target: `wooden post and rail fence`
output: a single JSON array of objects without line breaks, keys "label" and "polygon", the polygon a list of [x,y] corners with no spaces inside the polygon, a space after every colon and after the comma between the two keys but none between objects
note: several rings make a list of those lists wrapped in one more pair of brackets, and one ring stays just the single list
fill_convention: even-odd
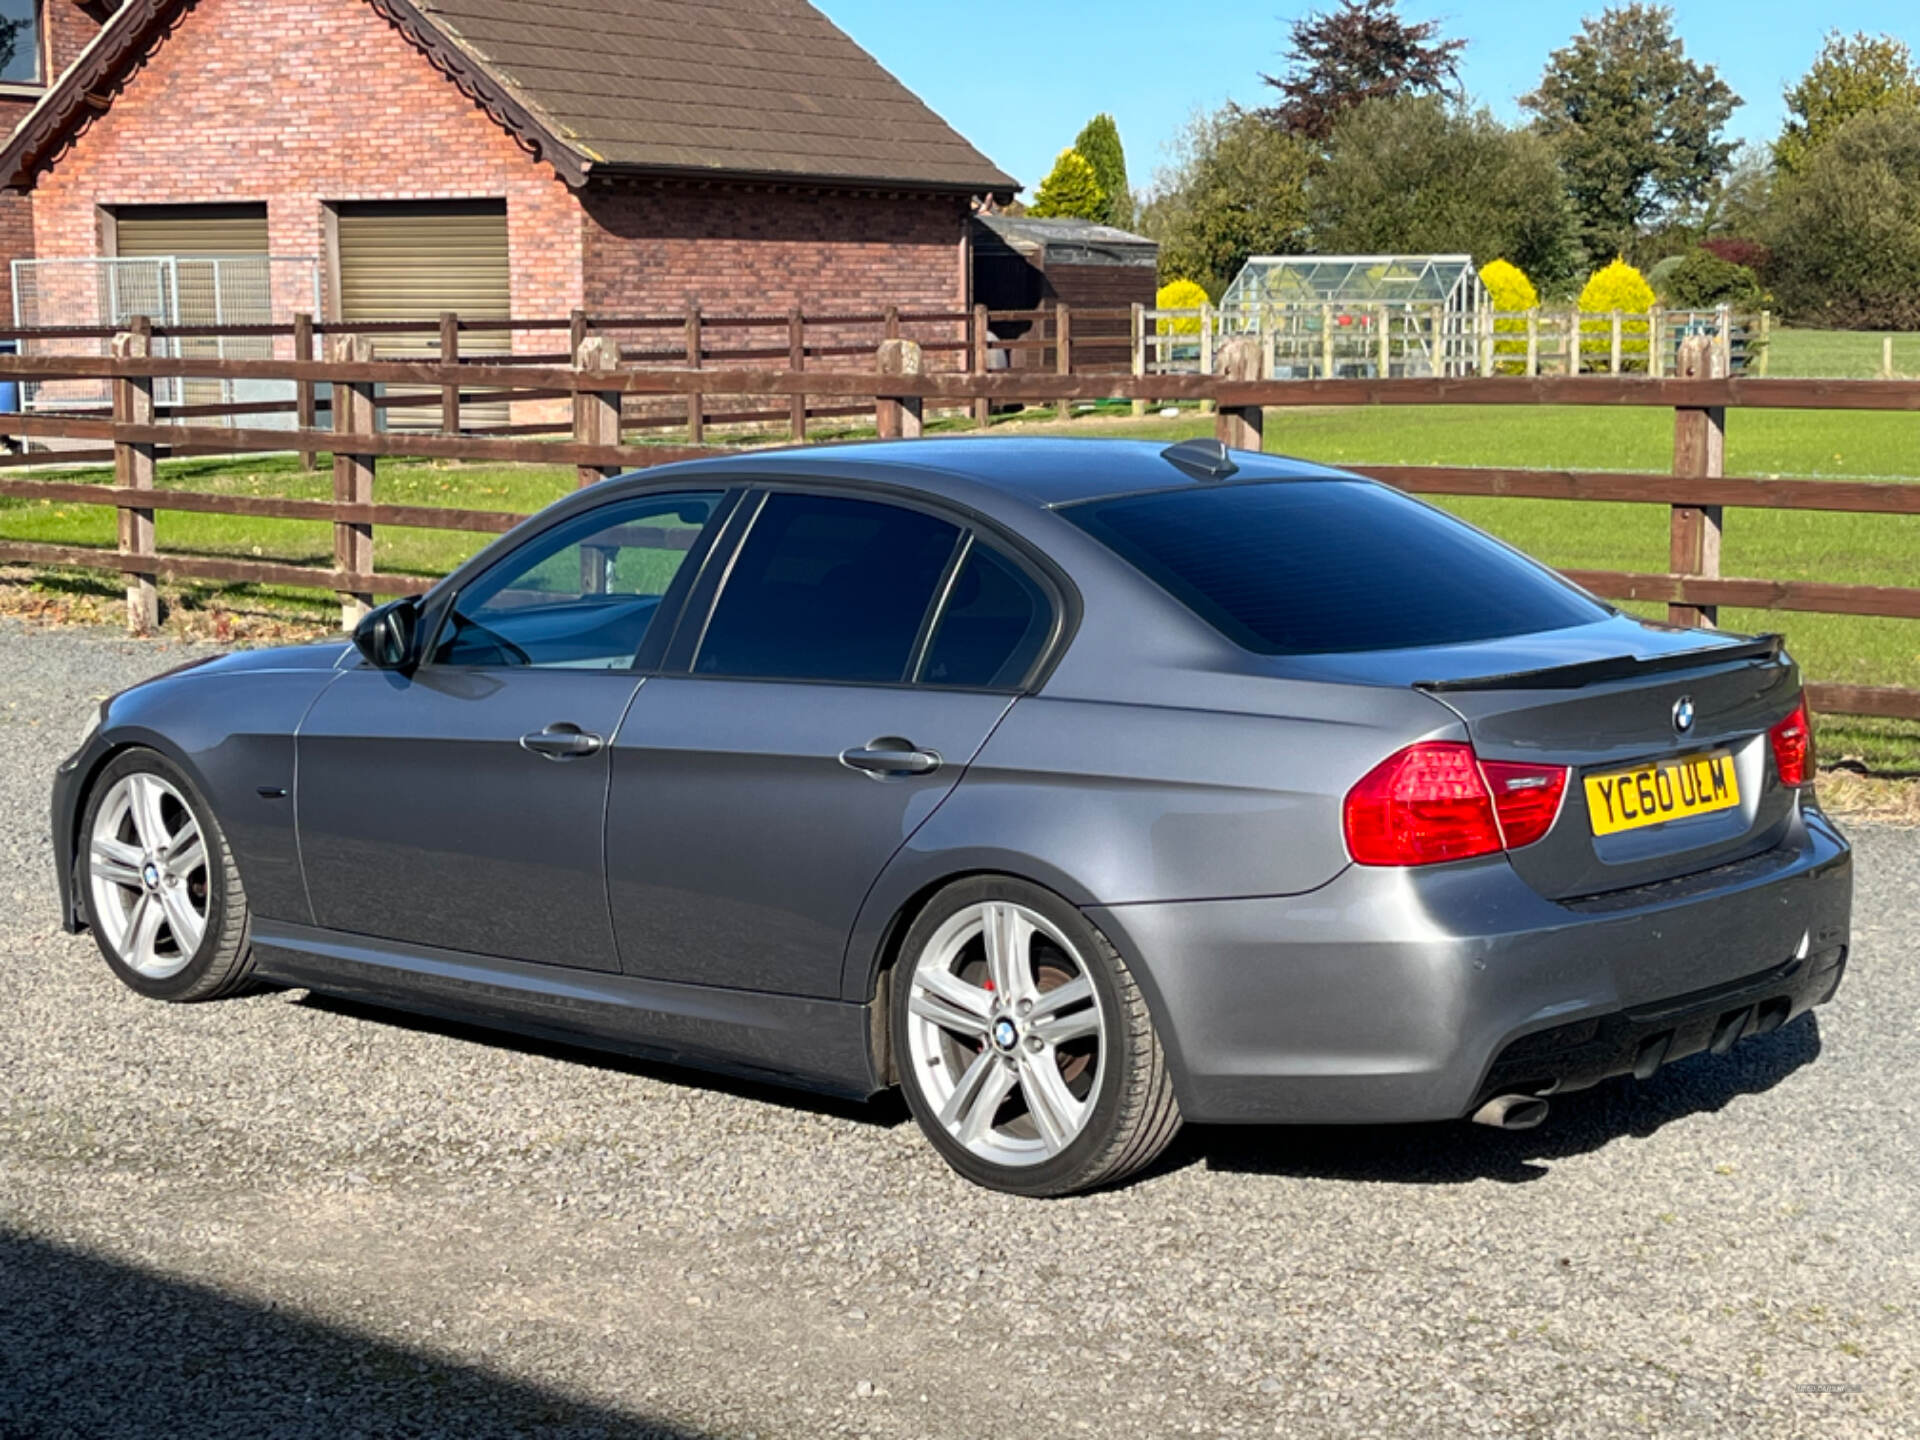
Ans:
[{"label": "wooden post and rail fence", "polygon": [[[1426,405],[1659,407],[1674,413],[1673,473],[1360,465],[1351,468],[1412,493],[1662,504],[1670,512],[1668,569],[1646,572],[1568,570],[1573,581],[1609,600],[1664,603],[1677,624],[1713,624],[1720,606],[1920,620],[1920,588],[1722,576],[1719,540],[1727,507],[1920,516],[1920,484],[1727,477],[1723,472],[1727,411],[1746,409],[1920,412],[1920,381],[1729,379],[1708,341],[1683,346],[1678,377],[1497,377],[1275,381],[1263,378],[1259,341],[1242,337],[1223,344],[1215,375],[1083,374],[1047,367],[933,369],[922,345],[898,335],[878,342],[870,369],[637,368],[609,336],[586,333],[570,365],[374,359],[367,335],[335,334],[327,360],[215,360],[156,355],[146,326],[115,338],[109,356],[0,356],[0,380],[107,382],[112,413],[0,416],[0,429],[19,437],[108,444],[115,469],[112,484],[0,476],[0,496],[115,507],[120,522],[116,549],[0,540],[0,563],[106,569],[126,576],[129,626],[143,632],[158,623],[158,582],[167,577],[303,587],[338,594],[347,624],[376,596],[424,592],[434,577],[375,570],[375,527],[394,526],[499,534],[526,518],[516,512],[378,503],[378,462],[393,457],[574,466],[582,486],[616,473],[722,451],[723,447],[633,441],[630,402],[682,407],[680,424],[717,396],[777,397],[797,437],[815,399],[841,411],[863,407],[880,435],[915,438],[933,409],[980,415],[1001,404],[1069,406],[1099,400],[1212,402],[1217,435],[1232,448],[1259,449],[1269,421],[1299,407]],[[160,510],[329,522],[335,529],[331,568],[159,551],[153,518]],[[167,423],[155,413],[155,382],[187,378],[290,382],[301,389],[328,388],[330,425],[279,429]],[[334,497],[321,500],[157,488],[154,465],[163,450],[201,454],[287,453],[333,457]],[[380,388],[420,391],[450,412],[475,399],[565,396],[571,403],[571,436],[561,439],[380,429]],[[1826,712],[1920,719],[1920,689],[1814,684],[1811,701]],[[302,398],[300,420],[318,407]]]}]

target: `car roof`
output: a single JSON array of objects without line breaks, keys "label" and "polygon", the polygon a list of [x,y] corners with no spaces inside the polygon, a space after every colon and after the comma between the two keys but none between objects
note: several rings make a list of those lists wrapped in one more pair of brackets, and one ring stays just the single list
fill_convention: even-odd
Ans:
[{"label": "car roof", "polygon": [[[913,472],[939,475],[981,486],[1043,509],[1101,497],[1203,486],[1214,482],[1197,479],[1166,459],[1167,441],[1022,436],[1018,437],[947,437],[821,445],[752,452],[673,467],[675,471],[708,469],[777,471],[796,477],[865,479],[898,485],[911,482]],[[1353,479],[1352,474],[1293,458],[1233,452],[1240,471],[1231,478],[1237,483],[1253,480]]]}]

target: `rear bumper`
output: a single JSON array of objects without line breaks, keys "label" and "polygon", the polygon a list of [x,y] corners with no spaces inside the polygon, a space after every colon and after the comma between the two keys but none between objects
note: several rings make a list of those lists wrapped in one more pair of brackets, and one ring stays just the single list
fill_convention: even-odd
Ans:
[{"label": "rear bumper", "polygon": [[1839,982],[1850,937],[1851,850],[1826,817],[1807,809],[1775,850],[1688,877],[1580,902],[1551,903],[1526,886],[1502,857],[1414,871],[1351,867],[1323,888],[1305,896],[1092,908],[1088,913],[1127,957],[1147,992],[1171,1058],[1183,1114],[1199,1122],[1396,1122],[1459,1118],[1504,1089],[1569,1090],[1618,1073],[1650,1073],[1659,1064],[1776,1027],[1830,997]]}]

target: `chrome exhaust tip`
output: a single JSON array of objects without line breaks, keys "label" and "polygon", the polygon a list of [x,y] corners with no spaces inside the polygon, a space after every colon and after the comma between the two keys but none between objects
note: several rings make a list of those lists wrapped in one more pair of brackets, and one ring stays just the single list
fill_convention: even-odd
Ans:
[{"label": "chrome exhaust tip", "polygon": [[1536,1096],[1511,1094],[1496,1097],[1488,1101],[1471,1116],[1472,1122],[1511,1131],[1534,1129],[1545,1120],[1549,1109],[1547,1101]]}]

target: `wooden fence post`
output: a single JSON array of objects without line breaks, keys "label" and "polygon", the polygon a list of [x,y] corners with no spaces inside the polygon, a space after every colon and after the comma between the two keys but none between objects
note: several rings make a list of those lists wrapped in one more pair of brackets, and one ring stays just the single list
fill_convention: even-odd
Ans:
[{"label": "wooden fence post", "polygon": [[1568,316],[1566,371],[1567,376],[1578,376],[1581,372],[1584,338],[1582,328],[1582,315],[1577,305],[1569,309]]},{"label": "wooden fence post", "polygon": [[1768,376],[1771,339],[1771,310],[1762,309],[1759,316],[1759,336],[1757,366],[1757,375],[1762,378]]},{"label": "wooden fence post", "polygon": [[[113,419],[121,425],[155,425],[154,382],[150,377],[119,376],[113,382]],[[126,572],[127,623],[131,634],[147,635],[159,626],[157,569]],[[127,443],[116,440],[114,445],[116,485],[141,490],[154,489],[156,447],[148,443]],[[125,507],[118,511],[118,550],[123,555],[152,558],[156,552],[153,508]],[[148,359],[152,354],[151,321],[145,316],[134,317],[132,331],[114,336],[111,352],[116,359]]]},{"label": "wooden fence post", "polygon": [[[314,346],[314,317],[310,312],[300,311],[293,314],[293,351],[296,362],[313,361],[316,357]],[[309,380],[295,382],[296,426],[304,432],[315,428],[317,405],[315,383]],[[310,450],[299,451],[300,469],[311,472],[317,468],[317,454]]]},{"label": "wooden fence post", "polygon": [[1893,354],[1893,336],[1889,334],[1883,336],[1880,379],[1891,380],[1895,378]]},{"label": "wooden fence post", "polygon": [[884,308],[883,317],[883,339],[898,339],[901,335],[901,325],[899,308],[897,304],[889,304]]},{"label": "wooden fence post", "polygon": [[[440,363],[444,366],[458,365],[460,360],[459,320],[456,312],[443,312],[440,318]],[[457,383],[442,386],[442,432],[448,435],[459,435],[461,428],[461,386]]]},{"label": "wooden fence post", "polygon": [[[1213,323],[1214,313],[1211,302],[1203,301],[1200,310],[1200,370],[1203,375],[1214,374],[1214,344]],[[1203,399],[1200,403],[1201,414],[1212,414],[1215,407],[1212,399]]]},{"label": "wooden fence post", "polygon": [[[581,445],[618,446],[621,440],[622,393],[618,391],[594,391],[582,389],[575,391],[573,398],[574,440]],[[619,368],[618,344],[608,336],[589,336],[583,340],[575,353],[575,369],[583,374],[609,373]],[[583,465],[577,466],[577,488],[584,488],[621,472],[622,467],[615,465]]]},{"label": "wooden fence post", "polygon": [[[1262,407],[1221,405],[1216,414],[1215,437],[1229,449],[1260,451],[1263,445],[1264,413]],[[1222,379],[1228,381],[1254,381],[1260,379],[1261,345],[1254,337],[1242,336],[1227,340],[1222,347],[1220,369]]]},{"label": "wooden fence post", "polygon": [[[1069,376],[1072,372],[1072,339],[1070,306],[1064,302],[1057,302],[1055,309],[1055,347],[1056,375]],[[1063,421],[1072,417],[1072,402],[1064,398],[1056,402],[1056,417]]]},{"label": "wooden fence post", "polygon": [[[806,366],[805,323],[803,312],[799,306],[794,306],[788,313],[788,368],[793,373],[802,373]],[[789,400],[789,422],[791,439],[796,443],[805,442],[807,430],[807,401],[804,394],[796,393]]]},{"label": "wooden fence post", "polygon": [[[1137,380],[1143,380],[1147,372],[1146,362],[1147,358],[1145,307],[1143,302],[1133,302],[1131,306],[1131,374]],[[1146,414],[1147,402],[1145,396],[1137,396],[1132,400],[1131,413],[1136,418],[1142,418]]]},{"label": "wooden fence post", "polygon": [[876,430],[881,439],[917,439],[922,435],[923,402],[920,396],[888,395],[884,383],[889,377],[918,379],[923,371],[923,355],[920,345],[910,340],[894,338],[881,341],[877,354],[877,367],[881,379],[876,401]]},{"label": "wooden fence post", "polygon": [[1321,307],[1321,379],[1328,380],[1335,378],[1335,360],[1334,327],[1331,304],[1323,303]]},{"label": "wooden fence post", "polygon": [[[701,309],[697,302],[690,301],[686,307],[685,330],[686,367],[695,370],[702,368],[702,353],[703,349]],[[704,443],[704,396],[698,393],[690,393],[687,399],[689,444],[698,446]]]},{"label": "wooden fence post", "polygon": [[1390,312],[1387,302],[1382,302],[1377,306],[1378,318],[1378,333],[1376,337],[1377,351],[1377,379],[1390,379],[1391,363]]},{"label": "wooden fence post", "polygon": [[[1670,571],[1677,575],[1717,578],[1721,572],[1722,506],[1672,505],[1670,517]],[[1676,407],[1673,473],[1685,477],[1718,477],[1724,474],[1725,410],[1720,407]],[[1711,336],[1698,335],[1685,338],[1680,345],[1676,379],[1724,378],[1724,354]],[[1673,624],[1701,627],[1717,626],[1717,606],[1670,603],[1668,619]]]},{"label": "wooden fence post", "polygon": [[1540,322],[1540,309],[1536,306],[1529,309],[1527,313],[1527,339],[1525,373],[1529,378],[1536,377],[1540,374],[1539,360]]},{"label": "wooden fence post", "polygon": [[1611,311],[1610,318],[1611,329],[1609,374],[1616,376],[1622,373],[1623,349],[1623,329],[1621,312],[1617,308]]},{"label": "wooden fence post", "polygon": [[1491,377],[1495,372],[1495,331],[1494,318],[1491,310],[1476,311],[1476,328],[1478,332],[1478,372],[1481,377]]},{"label": "wooden fence post", "polygon": [[1273,379],[1277,366],[1277,328],[1271,305],[1263,305],[1260,314],[1261,368],[1260,376],[1264,380]]},{"label": "wooden fence post", "polygon": [[[970,327],[970,352],[969,369],[975,376],[985,377],[990,371],[992,350],[990,343],[990,312],[985,304],[976,304],[972,309]],[[983,430],[989,427],[991,420],[992,400],[984,395],[975,395],[972,408],[974,425]]]},{"label": "wooden fence post", "polygon": [[[353,452],[352,437],[373,435],[378,427],[373,383],[349,382],[332,381],[332,429],[342,437],[336,444],[333,460],[334,499],[337,504],[369,505],[373,503],[376,456]],[[370,576],[374,568],[372,523],[335,521],[334,530],[334,568],[346,576]],[[364,335],[332,336],[331,359],[337,364],[366,364],[372,360],[372,340]],[[371,592],[344,589],[337,592],[341,605],[342,629],[351,631],[373,604]]]}]

